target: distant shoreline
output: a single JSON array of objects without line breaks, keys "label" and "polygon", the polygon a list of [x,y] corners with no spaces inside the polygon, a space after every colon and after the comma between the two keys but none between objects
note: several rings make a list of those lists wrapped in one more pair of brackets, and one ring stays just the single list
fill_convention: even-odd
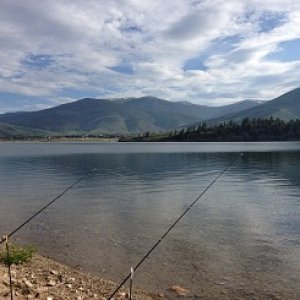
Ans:
[{"label": "distant shoreline", "polygon": [[58,137],[50,138],[50,139],[46,137],[26,137],[10,138],[6,138],[0,137],[0,142],[29,142],[27,143],[34,142],[48,143],[57,142],[105,142],[109,143],[112,142],[118,142],[120,138],[116,137],[114,138],[94,137],[73,137],[75,138],[69,137]]},{"label": "distant shoreline", "polygon": [[300,139],[294,139],[286,140],[276,139],[254,140],[204,140],[200,141],[186,140],[149,140],[145,139],[123,138],[125,139],[119,138],[57,138],[49,140],[45,138],[37,138],[13,139],[7,138],[9,139],[0,138],[0,143],[129,143],[133,144],[144,143],[175,143],[179,144],[184,143],[251,143],[256,142],[254,143],[275,142],[300,142]]}]

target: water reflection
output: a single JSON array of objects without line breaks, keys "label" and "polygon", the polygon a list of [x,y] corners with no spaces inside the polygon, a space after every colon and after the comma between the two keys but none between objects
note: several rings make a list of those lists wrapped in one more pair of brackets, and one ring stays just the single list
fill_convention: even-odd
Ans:
[{"label": "water reflection", "polygon": [[[117,280],[121,279],[178,216],[197,196],[211,180],[237,156],[237,152],[215,153],[202,152],[170,153],[149,152],[141,153],[92,153],[81,153],[32,155],[0,155],[0,186],[1,190],[0,211],[0,227],[3,232],[11,230],[35,210],[48,201],[88,170],[97,167],[96,174],[88,177],[79,185],[17,235],[20,240],[34,242],[42,252],[73,265],[79,265],[86,270]],[[250,152],[245,154],[198,203],[160,246],[138,273],[137,283],[148,288],[163,290],[175,283],[188,287],[195,293],[204,289],[214,289],[218,287],[236,289],[242,288],[252,292],[256,289],[267,291],[274,289],[299,292],[297,278],[300,278],[299,253],[299,236],[300,232],[299,205],[300,178],[298,170],[300,159],[300,151],[288,152]]]}]

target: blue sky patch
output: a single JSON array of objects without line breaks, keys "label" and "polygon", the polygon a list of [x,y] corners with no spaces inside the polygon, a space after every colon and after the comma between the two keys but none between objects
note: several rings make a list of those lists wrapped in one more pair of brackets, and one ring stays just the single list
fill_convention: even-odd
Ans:
[{"label": "blue sky patch", "polygon": [[109,69],[115,71],[119,73],[133,75],[135,73],[133,69],[129,64],[125,63],[119,63],[121,64],[111,67],[109,67]]},{"label": "blue sky patch", "polygon": [[200,57],[197,57],[187,60],[184,65],[183,68],[184,71],[191,70],[201,70],[206,71],[208,69],[205,65],[205,63],[202,56],[198,56]]},{"label": "blue sky patch", "polygon": [[142,33],[141,27],[140,29],[138,26],[126,26],[122,28],[123,31],[131,33]]},{"label": "blue sky patch", "polygon": [[55,60],[54,60],[53,56],[49,55],[40,54],[38,55],[30,54],[22,61],[23,65],[32,69],[36,69],[39,70],[44,69],[53,64]]},{"label": "blue sky patch", "polygon": [[40,104],[49,105],[54,105],[44,97],[36,97],[17,94],[16,93],[0,92],[0,113],[12,112],[21,111],[33,111],[39,109],[40,109]]},{"label": "blue sky patch", "polygon": [[58,93],[58,97],[64,97],[73,98],[77,100],[85,98],[97,98],[100,93],[99,92],[95,92],[84,90],[80,90],[72,88],[64,88]]},{"label": "blue sky patch", "polygon": [[235,49],[241,41],[241,37],[238,35],[232,35],[230,36],[222,37],[215,40],[213,44],[207,52],[213,55],[219,54],[223,54],[231,51]]},{"label": "blue sky patch", "polygon": [[183,68],[184,71],[191,70],[199,70],[206,71],[209,69],[208,68],[205,64],[205,62],[210,56],[224,53],[229,52],[234,49],[240,40],[240,37],[237,35],[227,36],[229,37],[220,38],[216,39],[210,47],[203,54],[199,54],[199,56],[193,58],[186,61],[185,62]]},{"label": "blue sky patch", "polygon": [[284,23],[286,16],[284,13],[278,14],[280,13],[274,14],[276,13],[270,14],[271,13],[267,13],[263,15],[259,22],[260,31],[263,32],[267,33],[270,32],[277,27],[278,27]]},{"label": "blue sky patch", "polygon": [[278,50],[268,55],[266,58],[270,60],[274,60],[282,62],[286,62],[300,60],[300,39],[296,39],[294,40],[280,43],[278,46]]}]

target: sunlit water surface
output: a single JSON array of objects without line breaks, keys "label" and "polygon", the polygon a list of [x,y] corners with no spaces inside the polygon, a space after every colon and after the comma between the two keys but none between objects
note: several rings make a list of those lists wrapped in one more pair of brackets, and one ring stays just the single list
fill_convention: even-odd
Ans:
[{"label": "sunlit water surface", "polygon": [[15,237],[19,242],[35,244],[41,253],[106,278],[120,281],[175,220],[214,178],[241,153],[245,153],[236,162],[199,201],[152,254],[136,273],[135,285],[152,290],[166,291],[173,284],[181,285],[191,290],[193,294],[201,293],[207,289],[230,289],[243,291],[247,293],[275,293],[299,295],[300,261],[300,143],[184,143],[180,144],[62,143],[0,143],[0,234],[10,232],[43,205],[51,200],[81,176],[93,168],[98,170],[88,176],[47,210],[20,231]]}]

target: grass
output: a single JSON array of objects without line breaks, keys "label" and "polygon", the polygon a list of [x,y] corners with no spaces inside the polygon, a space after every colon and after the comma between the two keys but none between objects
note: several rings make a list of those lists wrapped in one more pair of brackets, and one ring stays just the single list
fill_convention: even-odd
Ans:
[{"label": "grass", "polygon": [[28,246],[10,245],[9,250],[9,257],[8,257],[5,249],[1,250],[0,253],[0,261],[6,264],[7,265],[15,264],[19,264],[30,261],[33,255],[36,251],[35,247],[31,245]]}]

